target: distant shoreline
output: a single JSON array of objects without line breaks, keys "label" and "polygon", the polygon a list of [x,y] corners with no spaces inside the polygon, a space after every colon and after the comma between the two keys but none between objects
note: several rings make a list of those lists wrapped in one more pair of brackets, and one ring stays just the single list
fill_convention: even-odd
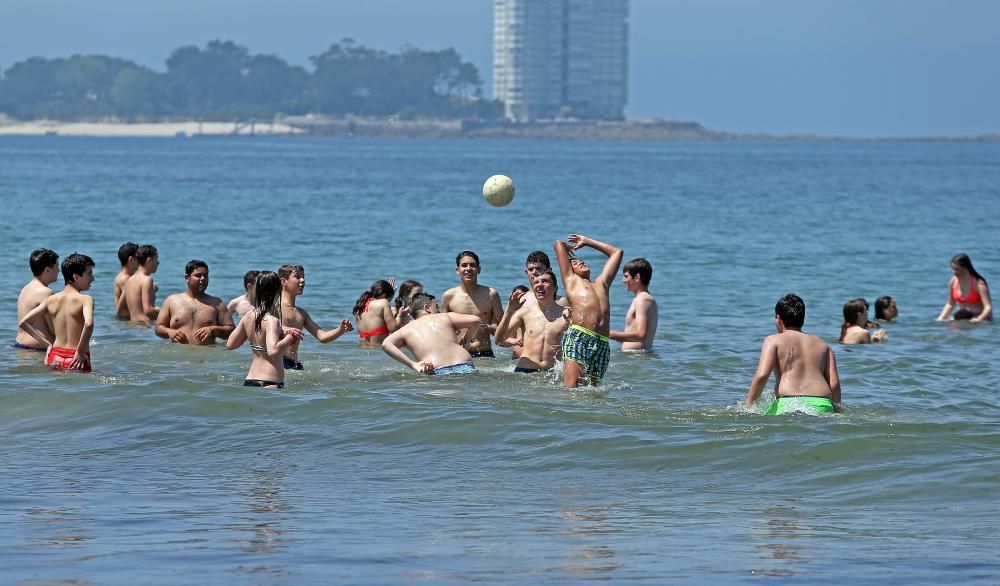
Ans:
[{"label": "distant shoreline", "polygon": [[155,137],[240,136],[292,136],[431,139],[481,138],[544,139],[594,141],[700,141],[723,142],[731,141],[898,142],[1000,142],[1000,134],[969,136],[857,137],[806,135],[742,134],[709,130],[697,122],[672,120],[580,121],[546,121],[527,123],[488,122],[455,120],[399,120],[392,118],[337,118],[317,116],[286,117],[273,121],[181,121],[128,123],[119,121],[77,122],[47,120],[17,121],[0,116],[0,136]]}]

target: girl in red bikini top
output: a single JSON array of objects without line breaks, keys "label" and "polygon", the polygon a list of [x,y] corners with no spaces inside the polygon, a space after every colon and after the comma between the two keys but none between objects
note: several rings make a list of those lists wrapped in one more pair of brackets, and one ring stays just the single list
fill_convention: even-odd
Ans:
[{"label": "girl in red bikini top", "polygon": [[378,280],[360,296],[355,305],[353,311],[357,328],[362,345],[371,346],[377,346],[392,332],[398,329],[398,323],[393,314],[388,300],[392,298],[395,292],[391,282],[384,280]]},{"label": "girl in red bikini top", "polygon": [[[969,320],[973,321],[992,320],[992,305],[986,280],[975,270],[968,255],[961,253],[951,259],[951,267],[955,275],[951,282],[948,301],[937,319],[944,320],[950,318],[960,320]],[[967,289],[963,295],[963,283],[967,283]],[[958,309],[952,317],[952,311],[957,304]]]}]

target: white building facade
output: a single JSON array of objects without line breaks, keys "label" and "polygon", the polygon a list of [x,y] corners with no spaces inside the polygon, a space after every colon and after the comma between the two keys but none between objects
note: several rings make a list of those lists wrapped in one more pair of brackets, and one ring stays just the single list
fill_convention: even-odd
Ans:
[{"label": "white building facade", "polygon": [[628,42],[628,0],[494,0],[494,96],[505,104],[506,117],[519,121],[566,116],[588,119],[622,119],[627,98]]}]

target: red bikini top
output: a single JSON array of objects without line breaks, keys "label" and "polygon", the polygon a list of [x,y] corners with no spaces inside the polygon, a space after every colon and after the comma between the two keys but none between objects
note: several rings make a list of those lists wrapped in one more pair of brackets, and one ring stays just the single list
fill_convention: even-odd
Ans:
[{"label": "red bikini top", "polygon": [[959,304],[976,305],[982,303],[982,299],[977,287],[975,278],[970,276],[970,283],[969,292],[963,298],[961,290],[959,279],[956,277],[951,290],[951,296],[954,301]]}]

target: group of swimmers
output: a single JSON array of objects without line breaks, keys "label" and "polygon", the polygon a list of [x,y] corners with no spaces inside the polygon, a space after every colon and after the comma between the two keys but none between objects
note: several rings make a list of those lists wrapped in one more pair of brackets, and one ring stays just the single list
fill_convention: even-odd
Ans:
[{"label": "group of swimmers", "polygon": [[[353,321],[344,318],[337,327],[324,331],[295,301],[305,288],[305,269],[299,264],[287,264],[274,271],[249,271],[244,277],[245,294],[227,303],[207,293],[210,267],[202,260],[191,260],[185,267],[186,289],[156,306],[157,285],[153,279],[160,263],[155,245],[126,243],[118,251],[121,269],[114,281],[114,305],[117,318],[140,324],[152,324],[156,335],[176,343],[207,346],[222,338],[231,350],[249,341],[253,359],[244,385],[282,388],[285,369],[303,369],[297,353],[305,331],[323,343],[331,342],[357,327],[362,347],[380,347],[387,355],[415,371],[428,374],[474,373],[474,358],[494,358],[493,344],[511,348],[517,373],[547,371],[564,359],[563,384],[574,387],[583,382],[599,384],[609,364],[611,339],[622,343],[623,350],[652,350],[658,318],[657,302],[648,290],[653,267],[642,257],[626,263],[622,278],[626,289],[635,295],[622,331],[611,331],[609,291],[622,261],[622,249],[575,233],[565,242],[557,241],[554,247],[566,293],[562,299],[558,295],[558,281],[545,251],[529,253],[524,269],[529,286],[517,286],[508,297],[505,310],[497,289],[479,283],[480,263],[475,251],[462,251],[455,259],[459,285],[445,292],[439,302],[417,281],[404,281],[396,296],[395,279],[378,280],[360,296],[353,310]],[[55,295],[49,287],[59,274],[58,255],[47,248],[34,251],[28,261],[34,276],[18,298],[19,329],[15,347],[45,351],[45,364],[65,370],[90,372],[90,340],[93,330],[93,298],[83,294],[92,285],[94,261],[89,256],[73,253],[60,266],[66,287]],[[600,274],[593,278],[588,264],[575,254],[582,247],[594,248],[608,257]]]},{"label": "group of swimmers", "polygon": [[[344,318],[337,327],[324,331],[295,301],[305,288],[305,269],[299,264],[286,264],[276,271],[249,271],[244,278],[245,294],[227,303],[206,293],[210,273],[206,262],[192,259],[185,267],[186,291],[169,296],[159,308],[155,302],[158,288],[152,277],[160,264],[156,247],[124,243],[117,253],[122,267],[114,282],[115,310],[118,319],[154,325],[155,334],[176,343],[211,345],[220,337],[231,351],[250,341],[252,360],[244,385],[282,389],[285,369],[304,369],[297,352],[305,331],[323,343],[331,342],[357,327],[362,347],[380,347],[387,355],[418,373],[438,375],[475,372],[474,358],[494,358],[493,344],[511,348],[517,373],[549,371],[561,360],[565,387],[601,383],[610,361],[610,340],[621,342],[623,351],[652,351],[658,320],[658,305],[648,289],[653,267],[642,257],[624,265],[621,282],[634,297],[627,313],[624,330],[611,330],[609,292],[624,257],[621,248],[580,234],[571,234],[566,241],[556,241],[553,246],[566,295],[559,298],[557,278],[546,252],[534,251],[527,256],[524,270],[529,286],[519,285],[509,294],[505,309],[497,289],[479,283],[480,260],[474,251],[464,250],[455,257],[459,285],[444,292],[439,303],[417,280],[403,281],[396,295],[395,278],[376,281],[359,297],[353,308],[354,323]],[[56,294],[49,287],[59,274],[58,255],[49,249],[34,250],[28,262],[34,276],[18,297],[19,330],[14,347],[46,351],[44,364],[70,371],[90,372],[90,340],[93,330],[93,298],[82,294],[93,284],[93,259],[74,252],[60,265],[66,287]],[[776,400],[767,412],[782,413],[793,400],[819,412],[840,410],[840,385],[833,351],[820,337],[802,333],[806,303],[791,293],[781,298],[775,306],[776,334],[765,339],[746,403],[750,407],[759,397],[772,372],[776,375]],[[955,275],[949,283],[949,299],[938,319],[992,320],[992,304],[986,280],[974,269],[968,255],[958,254],[950,262]],[[841,343],[880,341],[884,333],[869,334],[868,303],[860,299],[845,304]],[[603,268],[595,278],[588,263],[575,254],[586,246],[606,256]],[[888,322],[899,313],[893,298],[886,296],[876,301],[876,319]]]}]

